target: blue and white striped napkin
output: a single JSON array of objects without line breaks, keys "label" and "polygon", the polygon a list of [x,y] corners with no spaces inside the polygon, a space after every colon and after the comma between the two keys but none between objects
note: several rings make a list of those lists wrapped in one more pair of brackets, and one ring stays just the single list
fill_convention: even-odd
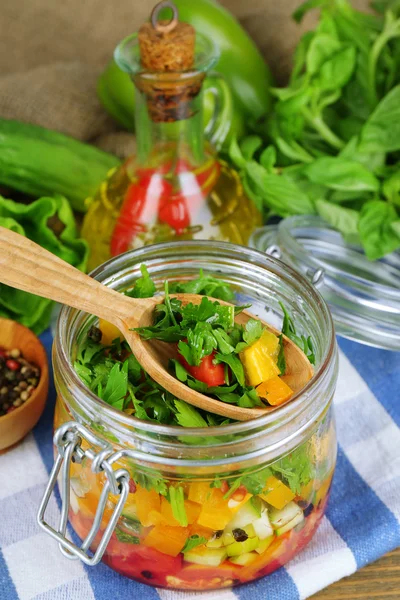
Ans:
[{"label": "blue and white striped napkin", "polygon": [[[314,538],[304,551],[284,568],[263,579],[236,589],[198,593],[157,590],[121,577],[104,565],[87,567],[77,561],[70,561],[62,557],[55,542],[37,527],[36,512],[53,462],[52,445],[52,422],[55,393],[52,387],[44,415],[35,430],[16,448],[0,457],[0,600],[124,600],[137,597],[146,600],[205,600],[297,600],[306,598],[343,577],[347,576],[400,545],[400,354],[366,347],[346,340],[340,340],[340,375],[335,399],[339,444],[338,463],[327,514]],[[55,522],[59,514],[59,505],[53,497],[48,518]],[[42,337],[49,352],[51,336],[49,332]]]}]

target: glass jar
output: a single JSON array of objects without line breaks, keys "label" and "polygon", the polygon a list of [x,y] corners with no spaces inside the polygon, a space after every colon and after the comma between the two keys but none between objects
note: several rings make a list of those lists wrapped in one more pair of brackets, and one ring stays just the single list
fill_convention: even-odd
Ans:
[{"label": "glass jar", "polygon": [[[214,146],[230,127],[233,111],[233,104],[229,88],[221,76],[211,71],[220,56],[213,42],[197,33],[196,38],[194,67],[190,70],[175,72],[154,72],[143,69],[138,38],[135,33],[123,40],[115,50],[115,60],[119,67],[130,74],[135,85],[135,126],[137,147],[135,155],[129,158],[119,167],[111,171],[93,198],[88,200],[88,210],[82,226],[82,237],[88,242],[90,250],[89,269],[93,269],[110,258],[131,249],[159,242],[180,240],[207,239],[226,241],[246,245],[253,230],[262,225],[262,213],[244,192],[238,173],[216,155]],[[203,110],[203,90],[205,78],[209,90],[215,95],[215,113],[207,133],[212,144],[204,141]]]},{"label": "glass jar", "polygon": [[[178,242],[144,247],[113,259],[95,271],[94,276],[108,286],[121,291],[130,287],[140,274],[140,265],[145,264],[158,289],[162,290],[165,279],[172,281],[196,278],[200,270],[215,275],[233,287],[239,303],[252,303],[252,313],[277,327],[281,317],[280,300],[290,310],[300,333],[310,335],[314,343],[316,362],[314,378],[289,403],[258,419],[216,427],[190,429],[160,425],[135,418],[112,408],[88,390],[72,368],[79,341],[97,319],[74,309],[62,308],[53,353],[55,381],[58,395],[55,417],[57,459],[39,514],[40,524],[57,539],[64,554],[81,558],[88,564],[94,564],[101,559],[118,572],[141,582],[160,587],[197,590],[215,589],[239,585],[270,573],[294,557],[311,539],[325,511],[336,459],[336,441],[332,402],[337,376],[337,348],[330,314],[320,295],[306,279],[279,261],[256,251],[226,243]],[[63,507],[60,527],[52,528],[44,520],[46,505],[58,474],[60,479]],[[84,542],[79,549],[64,537],[67,515],[75,531]],[[91,558],[87,552],[89,546],[95,554]]]}]

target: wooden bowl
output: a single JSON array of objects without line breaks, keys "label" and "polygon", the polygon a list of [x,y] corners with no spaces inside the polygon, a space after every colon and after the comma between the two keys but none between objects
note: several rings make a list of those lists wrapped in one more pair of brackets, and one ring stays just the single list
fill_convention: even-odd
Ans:
[{"label": "wooden bowl", "polygon": [[24,326],[14,321],[0,318],[0,346],[8,350],[18,348],[25,359],[34,364],[40,368],[40,379],[37,387],[27,401],[10,413],[0,417],[0,452],[20,441],[37,423],[43,411],[48,393],[49,382],[48,363],[45,349],[35,334]]}]

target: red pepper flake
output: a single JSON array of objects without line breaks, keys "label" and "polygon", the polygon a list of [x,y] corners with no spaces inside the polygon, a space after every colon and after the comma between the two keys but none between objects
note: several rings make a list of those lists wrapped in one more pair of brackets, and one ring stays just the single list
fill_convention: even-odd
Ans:
[{"label": "red pepper flake", "polygon": [[15,371],[19,370],[21,366],[19,362],[13,359],[8,359],[6,362],[6,367],[11,370],[14,371]]}]

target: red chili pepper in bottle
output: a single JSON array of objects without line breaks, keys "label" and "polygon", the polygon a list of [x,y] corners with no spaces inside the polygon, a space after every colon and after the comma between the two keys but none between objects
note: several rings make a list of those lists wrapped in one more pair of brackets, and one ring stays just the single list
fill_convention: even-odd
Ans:
[{"label": "red chili pepper in bottle", "polygon": [[111,255],[115,256],[129,250],[136,235],[140,232],[146,232],[146,224],[152,221],[157,214],[160,201],[164,198],[168,198],[172,190],[171,184],[167,181],[158,173],[153,173],[150,175],[151,170],[146,170],[148,174],[142,176],[137,182],[130,185],[126,193],[112,236],[110,246]]},{"label": "red chili pepper in bottle", "polygon": [[179,235],[183,233],[189,226],[191,222],[188,206],[190,200],[181,194],[178,194],[164,199],[162,203],[160,203],[159,214],[159,218],[160,222],[168,224]]}]

